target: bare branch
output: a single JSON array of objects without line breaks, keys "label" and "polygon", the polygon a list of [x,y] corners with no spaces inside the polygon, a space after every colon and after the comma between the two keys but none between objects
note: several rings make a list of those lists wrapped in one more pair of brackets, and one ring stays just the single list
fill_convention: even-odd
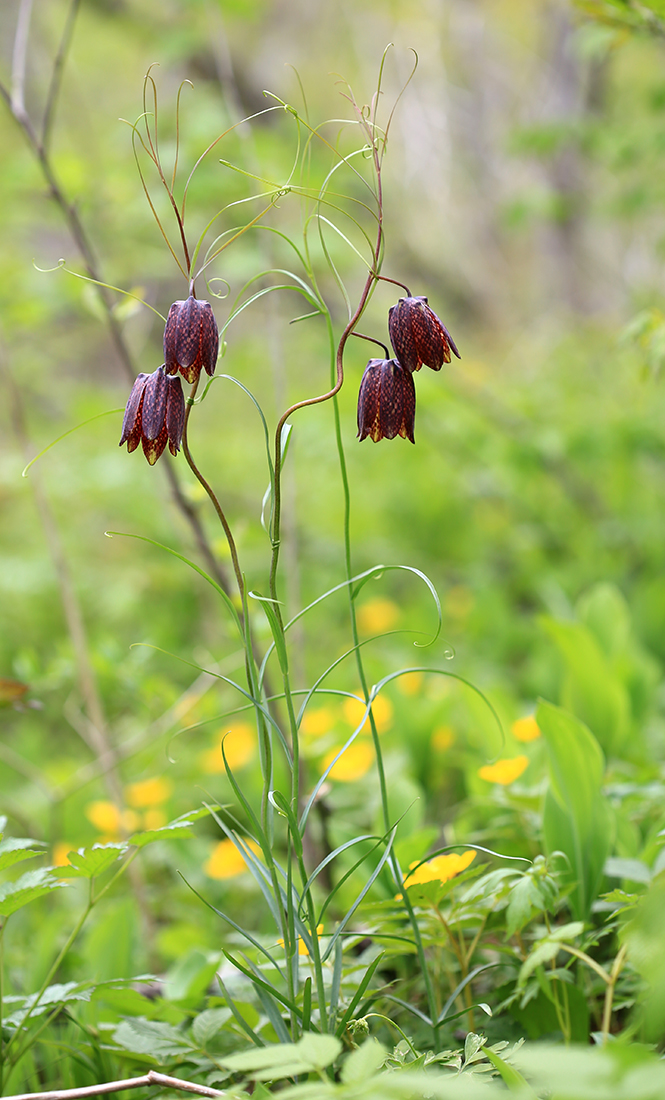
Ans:
[{"label": "bare branch", "polygon": [[22,121],[27,118],[24,99],[27,52],[32,5],[32,0],[21,0],[18,13],[12,60],[11,109],[16,118]]},{"label": "bare branch", "polygon": [[72,1089],[18,1094],[6,1098],[6,1100],[76,1100],[80,1098],[97,1096],[125,1090],[155,1085],[189,1092],[210,1098],[225,1097],[226,1093],[201,1084],[190,1082],[154,1071],[150,1071],[143,1076]]},{"label": "bare branch", "polygon": [[42,124],[41,143],[42,149],[47,150],[49,146],[56,106],[59,95],[64,67],[72,37],[81,0],[71,0],[62,36],[54,64],[46,102]]}]

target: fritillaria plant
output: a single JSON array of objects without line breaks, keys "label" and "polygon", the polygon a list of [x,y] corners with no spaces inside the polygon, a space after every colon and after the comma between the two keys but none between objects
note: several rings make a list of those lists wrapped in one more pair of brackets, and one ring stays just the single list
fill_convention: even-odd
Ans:
[{"label": "fritillaria plant", "polygon": [[[389,310],[388,326],[395,356],[379,341],[386,358],[369,360],[362,379],[358,407],[358,436],[376,441],[400,436],[414,442],[415,398],[414,372],[425,364],[438,371],[458,348],[423,296],[414,298],[403,284],[380,275],[384,252],[382,170],[393,113],[383,127],[377,119],[385,57],[370,107],[359,106],[349,86],[343,94],[351,110],[346,126],[361,139],[348,154],[325,136],[325,126],[312,127],[296,108],[275,97],[267,111],[281,111],[293,119],[298,139],[293,171],[281,185],[252,174],[262,187],[254,199],[260,209],[244,224],[223,230],[205,245],[214,223],[224,222],[228,207],[219,212],[192,246],[186,228],[186,201],[197,166],[230,131],[226,130],[208,146],[176,195],[178,148],[170,173],[163,168],[157,132],[157,89],[150,71],[145,80],[143,116],[131,129],[141,181],[164,240],[186,283],[187,296],[171,305],[163,334],[164,363],[151,374],[139,374],[129,397],[120,441],[132,452],[140,442],[148,462],[153,465],[168,446],[174,456],[182,445],[184,458],[209,497],[227,538],[239,593],[235,601],[207,576],[220,595],[245,648],[245,684],[220,676],[255,713],[263,779],[262,802],[256,807],[245,794],[225,759],[227,775],[247,823],[243,826],[217,814],[218,825],[240,852],[254,876],[275,920],[282,957],[221,914],[252,946],[274,976],[270,980],[251,963],[233,958],[234,964],[254,982],[279,1036],[295,1039],[311,1027],[343,1034],[352,1010],[343,1013],[339,1000],[343,942],[356,910],[385,867],[403,899],[420,960],[432,1027],[436,1030],[436,1000],[429,976],[420,932],[393,847],[397,822],[391,819],[384,766],[372,705],[381,688],[398,672],[371,688],[366,678],[356,622],[355,599],[364,582],[386,568],[382,565],[354,577],[350,537],[350,498],[337,397],[345,379],[345,348],[380,281],[401,285],[408,295]],[[214,378],[220,340],[237,316],[264,295],[286,287],[304,296],[312,315],[324,317],[331,348],[329,387],[321,394],[301,398],[278,418],[268,456],[270,484],[264,509],[270,546],[266,594],[248,590],[232,531],[218,494],[193,460],[189,442],[191,415],[210,390],[210,381],[197,399],[202,373]],[[309,703],[326,688],[325,680],[339,662],[337,658],[307,690],[293,688],[288,640],[291,623],[284,623],[278,590],[282,516],[282,478],[285,449],[294,413],[327,400],[333,404],[343,494],[346,574],[341,586],[348,594],[352,645],[347,656],[354,660],[362,690],[363,720],[311,790],[304,790],[299,741],[300,725]],[[305,835],[311,811],[333,766],[370,719],[383,811],[383,834],[374,838],[375,858],[358,897],[328,936],[319,936],[323,916],[338,887],[320,904],[320,885],[323,868],[328,876],[342,850],[329,851],[314,869],[305,864]],[[305,209],[303,240],[299,247],[279,230],[299,259],[300,271],[279,270],[280,282],[255,290],[256,280],[272,275],[272,268],[253,276],[240,292],[220,334],[211,304],[195,295],[197,282],[210,278],[230,244],[247,232],[276,231],[267,220],[277,201],[300,199]],[[330,306],[320,290],[308,237],[315,231],[328,257],[325,235],[333,217],[347,222],[346,231],[333,227],[358,255],[347,234],[357,234],[366,257],[366,278],[355,305],[348,304],[348,320],[338,333]],[[177,230],[173,241],[158,215],[145,167],[146,162],[167,194]],[[273,634],[269,650],[260,658],[252,633],[252,607],[260,604]],[[314,143],[329,153],[333,165],[321,184],[311,185],[308,174]],[[345,169],[364,190],[363,200],[340,197],[338,180]],[[287,793],[275,788],[274,753],[282,753],[291,782]],[[266,689],[267,665],[275,654],[282,689],[270,697]],[[315,985],[303,980],[298,962],[304,944]],[[260,414],[268,441],[268,426],[259,401],[240,380],[232,379],[248,394]],[[424,580],[434,598],[440,623],[440,608],[432,584],[416,569],[395,565]],[[373,963],[359,985],[358,1002],[376,967]],[[181,378],[192,386],[188,398],[183,395]],[[262,1039],[244,1023],[244,1028],[260,1046]],[[358,153],[370,171],[356,167]],[[363,853],[354,865],[361,868],[368,856]],[[279,850],[285,851],[285,863],[278,863]],[[224,991],[234,1012],[233,998]]]}]

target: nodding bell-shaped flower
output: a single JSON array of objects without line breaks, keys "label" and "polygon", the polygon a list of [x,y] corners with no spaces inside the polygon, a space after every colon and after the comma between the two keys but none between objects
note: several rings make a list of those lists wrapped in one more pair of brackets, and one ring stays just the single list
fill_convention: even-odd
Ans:
[{"label": "nodding bell-shaped flower", "polygon": [[136,377],[125,411],[120,446],[127,442],[128,453],[134,451],[141,441],[144,454],[149,464],[154,465],[163,452],[167,443],[174,457],[180,448],[185,418],[185,405],[181,382],[179,376],[170,376],[165,373],[164,366],[160,367],[150,375],[142,373]]},{"label": "nodding bell-shaped flower", "polygon": [[197,381],[202,367],[211,377],[214,373],[217,360],[219,339],[217,324],[209,302],[190,297],[186,300],[180,300],[173,303],[170,308],[164,332],[163,342],[166,374],[176,374],[179,369],[184,378],[191,383]]},{"label": "nodding bell-shaped flower", "polygon": [[375,443],[383,438],[392,439],[398,434],[414,443],[415,397],[415,387],[412,375],[397,359],[371,359],[368,363],[361,382],[358,403],[358,436],[361,441],[369,436]]},{"label": "nodding bell-shaped flower", "polygon": [[389,311],[389,334],[396,356],[407,370],[413,372],[425,365],[434,370],[440,370],[444,363],[451,363],[451,350],[459,359],[461,357],[449,332],[428,304],[428,299],[422,296],[401,298]]}]

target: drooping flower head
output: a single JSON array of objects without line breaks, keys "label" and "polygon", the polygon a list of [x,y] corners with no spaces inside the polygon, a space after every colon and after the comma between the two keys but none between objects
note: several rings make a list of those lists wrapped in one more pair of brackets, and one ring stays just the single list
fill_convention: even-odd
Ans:
[{"label": "drooping flower head", "polygon": [[455,344],[447,329],[429,306],[427,297],[422,296],[401,298],[389,311],[389,332],[392,345],[399,362],[410,372],[419,370],[424,364],[437,372],[444,363],[451,363],[451,350],[459,359],[461,357]]},{"label": "drooping flower head", "polygon": [[180,371],[185,379],[191,383],[197,381],[202,367],[211,377],[214,373],[217,359],[219,341],[217,324],[210,303],[190,296],[187,300],[178,300],[171,305],[165,326],[163,342],[166,374],[172,375]]},{"label": "drooping flower head", "polygon": [[141,373],[136,377],[125,411],[120,446],[127,442],[128,453],[134,451],[141,441],[144,454],[150,465],[154,465],[163,452],[167,443],[174,457],[180,448],[185,418],[185,405],[181,382],[179,376],[168,376],[162,365],[152,374]]},{"label": "drooping flower head", "polygon": [[398,435],[414,443],[415,397],[415,388],[412,375],[397,359],[370,359],[361,380],[358,403],[358,436],[361,441],[368,436],[375,442],[383,438],[391,439]]}]

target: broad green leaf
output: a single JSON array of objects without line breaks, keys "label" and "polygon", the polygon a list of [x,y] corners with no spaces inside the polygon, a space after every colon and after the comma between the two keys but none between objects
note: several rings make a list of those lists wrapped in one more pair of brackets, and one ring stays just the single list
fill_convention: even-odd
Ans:
[{"label": "broad green leaf", "polygon": [[530,919],[532,907],[538,905],[539,895],[530,876],[525,875],[512,888],[506,914],[506,929],[505,934],[507,939],[513,936],[517,930],[521,930]]},{"label": "broad green leaf", "polygon": [[237,1054],[223,1057],[218,1059],[221,1065],[233,1071],[246,1074],[256,1080],[263,1081],[274,1080],[312,1072],[324,1068],[332,1063],[341,1051],[342,1043],[333,1036],[308,1034],[295,1044],[276,1044],[268,1047],[256,1048]]},{"label": "broad green leaf", "polygon": [[562,884],[572,886],[570,902],[574,917],[586,920],[600,887],[610,843],[610,817],[608,807],[601,790],[604,768],[603,754],[598,743],[589,730],[574,716],[550,704],[541,702],[537,712],[537,721],[549,748],[550,786],[545,798],[543,825],[545,845],[548,854],[561,850],[569,861],[560,870]]},{"label": "broad green leaf", "polygon": [[218,810],[223,807],[214,805],[209,808],[205,807],[182,815],[166,825],[156,829],[136,833],[131,836],[127,843],[140,848],[159,840],[166,840],[192,836],[191,827],[194,822],[206,816],[213,810]]},{"label": "broad green leaf", "polygon": [[591,729],[607,754],[618,753],[630,730],[630,710],[628,694],[624,685],[620,681],[594,635],[588,627],[581,623],[560,622],[548,619],[543,621],[545,628],[557,645],[565,661],[566,673],[562,694],[562,700],[567,709],[578,715]]},{"label": "broad green leaf", "polygon": [[375,1074],[382,1065],[386,1056],[386,1050],[376,1039],[368,1038],[359,1048],[355,1050],[346,1058],[341,1071],[341,1079],[344,1084],[352,1085],[359,1084],[368,1080]]},{"label": "broad green leaf", "polygon": [[519,979],[519,983],[523,985],[534,970],[539,966],[555,958],[560,949],[560,944],[551,940],[547,940],[536,947],[527,958],[520,969]]},{"label": "broad green leaf", "polygon": [[487,1057],[497,1071],[508,1088],[509,1092],[518,1094],[524,1100],[536,1099],[536,1095],[520,1072],[507,1062],[502,1059],[497,1053],[490,1048],[486,1048],[485,1053]]},{"label": "broad green leaf", "polygon": [[651,881],[652,875],[651,870],[643,861],[635,859],[611,857],[606,860],[604,870],[605,875],[611,878],[616,878],[625,879],[631,882],[647,884]]},{"label": "broad green leaf", "polygon": [[31,845],[39,844],[41,842],[25,838],[18,838],[10,837],[0,841],[0,870],[3,870],[19,862],[33,858],[39,855],[44,855],[43,850],[32,848]]},{"label": "broad green leaf", "polygon": [[44,991],[35,1007],[38,995],[37,993],[31,995],[24,999],[22,1006],[2,1021],[6,1025],[12,1027],[19,1026],[30,1011],[30,1018],[36,1017],[51,1009],[56,1005],[74,1001],[90,1001],[94,989],[92,985],[73,982],[57,983],[50,986]]},{"label": "broad green leaf", "polygon": [[199,1046],[204,1047],[207,1043],[233,1016],[229,1008],[211,1008],[205,1010],[194,1018],[192,1026],[192,1037]]},{"label": "broad green leaf", "polygon": [[515,1064],[526,1073],[541,1094],[544,1089],[559,1100],[648,1100],[654,1100],[665,1095],[665,1064],[644,1048],[637,1048],[634,1044],[626,1050],[621,1043],[610,1044],[602,1049],[582,1046],[564,1047],[560,1045],[540,1043],[534,1044],[526,1043],[514,1057]]},{"label": "broad green leaf", "polygon": [[27,872],[19,878],[16,882],[3,884],[0,888],[0,916],[9,916],[30,902],[42,896],[52,890],[64,887],[66,884],[60,881],[53,876],[51,869],[40,869]]},{"label": "broad green leaf", "polygon": [[150,1055],[158,1061],[190,1052],[193,1048],[189,1038],[170,1024],[164,1022],[149,1020],[143,1016],[123,1020],[114,1031],[114,1039],[118,1045],[131,1052]]},{"label": "broad green leaf", "polygon": [[105,845],[96,844],[89,848],[81,848],[68,854],[69,864],[58,869],[58,876],[70,878],[80,877],[89,879],[97,876],[105,871],[127,851],[128,845],[123,843],[110,843]]}]

